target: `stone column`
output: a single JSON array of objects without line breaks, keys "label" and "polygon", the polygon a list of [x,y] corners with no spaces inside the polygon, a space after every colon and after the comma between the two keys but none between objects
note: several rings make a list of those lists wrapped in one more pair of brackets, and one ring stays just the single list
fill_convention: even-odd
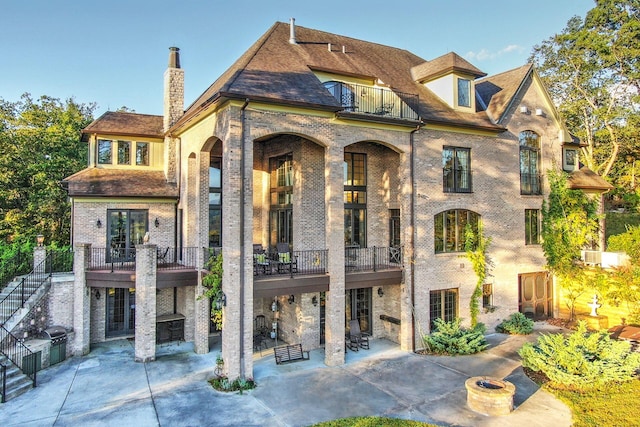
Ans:
[{"label": "stone column", "polygon": [[[204,288],[202,285],[202,279],[203,271],[199,268],[198,280],[195,292],[195,308],[194,312],[195,322],[194,351],[198,354],[205,354],[209,352],[209,344],[208,340],[209,330],[209,325],[211,314],[209,308],[209,300],[206,298],[201,298],[204,292]],[[204,266],[208,259],[208,248],[201,248],[199,259],[199,266]]]},{"label": "stone column", "polygon": [[155,360],[156,340],[156,277],[157,245],[150,244],[148,245],[136,245],[136,265],[135,320],[135,362],[147,362]]},{"label": "stone column", "polygon": [[344,204],[343,200],[344,184],[343,167],[344,157],[342,147],[338,146],[330,146],[325,153],[325,166],[326,186],[325,198],[327,249],[328,247],[328,268],[330,280],[329,291],[326,295],[325,352],[325,364],[329,366],[335,366],[344,364],[345,338],[345,277],[344,246]]},{"label": "stone column", "polygon": [[413,308],[414,304],[412,292],[413,284],[414,249],[414,229],[412,226],[412,205],[411,201],[414,196],[413,192],[415,187],[414,183],[411,182],[411,174],[410,153],[404,153],[401,157],[401,164],[399,169],[401,172],[401,186],[402,190],[401,205],[401,224],[403,232],[402,238],[403,246],[403,262],[404,266],[403,279],[403,283],[401,283],[400,304],[400,316],[401,320],[400,331],[400,346],[402,350],[409,351],[414,350],[414,336],[418,335],[419,327],[414,333],[414,323]]},{"label": "stone column", "polygon": [[88,354],[90,350],[90,290],[86,284],[85,272],[88,269],[91,251],[91,244],[85,243],[75,245],[74,261],[74,265],[73,269],[74,273],[73,310],[73,327],[75,335],[73,353],[74,355],[79,356]]},{"label": "stone column", "polygon": [[35,272],[40,273],[46,273],[46,266],[44,262],[46,258],[46,246],[37,246],[34,248],[33,261],[33,269],[39,269]]}]

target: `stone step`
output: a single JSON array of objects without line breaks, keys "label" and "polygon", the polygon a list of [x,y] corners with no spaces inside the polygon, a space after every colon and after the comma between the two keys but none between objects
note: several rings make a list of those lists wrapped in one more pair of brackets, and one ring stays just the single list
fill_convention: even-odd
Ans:
[{"label": "stone step", "polygon": [[33,388],[33,380],[23,373],[17,366],[10,362],[8,360],[4,355],[0,355],[0,364],[7,365],[6,376],[7,374],[6,385],[6,393],[5,400],[7,401],[24,393]]}]

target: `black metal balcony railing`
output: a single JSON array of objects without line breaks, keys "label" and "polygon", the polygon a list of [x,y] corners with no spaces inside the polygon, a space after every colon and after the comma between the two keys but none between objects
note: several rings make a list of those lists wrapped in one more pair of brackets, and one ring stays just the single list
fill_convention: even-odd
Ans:
[{"label": "black metal balcony railing", "polygon": [[520,173],[520,187],[522,195],[538,195],[542,194],[541,181],[542,183],[542,177],[540,174]]},{"label": "black metal balcony railing", "polygon": [[[91,248],[88,270],[129,271],[134,271],[136,266],[135,249],[120,250],[116,251],[109,248],[95,248]],[[195,269],[197,265],[198,255],[199,248],[188,247],[178,248],[166,247],[168,248],[158,248],[157,253],[157,270],[170,270]]]},{"label": "black metal balcony railing", "polygon": [[401,247],[378,247],[375,246],[366,248],[345,248],[345,267],[347,272],[354,271],[376,271],[401,268],[403,264]]},{"label": "black metal balcony railing", "polygon": [[417,94],[411,94],[393,91],[389,89],[342,82],[333,82],[324,85],[344,108],[345,111],[362,114],[381,116],[390,118],[412,120],[418,120],[419,116],[418,110],[419,104],[419,98]]},{"label": "black metal balcony railing", "polygon": [[[292,277],[306,275],[328,274],[328,250],[307,250],[305,251],[292,251],[291,259],[280,259],[277,255],[264,254],[254,255],[254,275],[257,280],[282,276]],[[347,272],[355,272],[376,271],[392,269],[398,269],[402,267],[402,248],[388,247],[374,247],[364,248],[350,247],[345,249],[345,268]]]},{"label": "black metal balcony railing", "polygon": [[470,168],[443,168],[443,191],[449,193],[470,193],[472,190],[472,174]]}]

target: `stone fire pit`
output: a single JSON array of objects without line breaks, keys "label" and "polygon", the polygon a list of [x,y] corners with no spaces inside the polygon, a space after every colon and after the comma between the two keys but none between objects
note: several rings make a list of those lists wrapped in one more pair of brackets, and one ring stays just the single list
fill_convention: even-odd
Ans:
[{"label": "stone fire pit", "polygon": [[513,411],[513,397],[515,393],[515,385],[507,381],[491,377],[481,376],[468,378],[465,383],[465,387],[467,391],[467,403],[471,409],[479,413],[492,416],[501,415],[506,415]]}]

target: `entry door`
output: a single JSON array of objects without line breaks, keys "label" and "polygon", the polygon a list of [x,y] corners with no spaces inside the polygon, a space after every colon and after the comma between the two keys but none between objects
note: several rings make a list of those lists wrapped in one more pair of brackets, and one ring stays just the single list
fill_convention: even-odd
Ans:
[{"label": "entry door", "polygon": [[107,262],[133,261],[135,257],[135,245],[143,243],[144,236],[148,230],[148,211],[144,210],[108,210],[108,216],[107,239],[109,246],[109,250],[107,254]]},{"label": "entry door", "polygon": [[349,320],[358,320],[362,332],[372,335],[372,326],[371,319],[372,313],[371,292],[371,288],[362,288],[358,289],[346,290],[345,300],[345,327],[348,331]]},{"label": "entry door", "polygon": [[106,337],[112,337],[128,335],[133,335],[135,332],[135,288],[109,288],[107,291],[107,314]]},{"label": "entry door", "polygon": [[519,311],[529,318],[535,320],[543,320],[553,316],[553,306],[551,284],[547,272],[537,272],[519,275]]}]

